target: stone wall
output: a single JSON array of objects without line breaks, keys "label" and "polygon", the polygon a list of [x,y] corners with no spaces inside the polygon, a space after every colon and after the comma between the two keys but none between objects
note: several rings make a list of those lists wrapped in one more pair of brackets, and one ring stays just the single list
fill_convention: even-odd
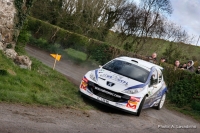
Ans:
[{"label": "stone wall", "polygon": [[0,0],[0,49],[5,50],[6,50],[7,45],[9,44],[10,45],[11,43],[13,50],[14,48],[16,43],[13,37],[14,33],[17,33],[17,29],[15,29],[15,25],[14,22],[16,21],[14,21],[17,14],[16,13],[15,5],[14,4],[14,0]]},{"label": "stone wall", "polygon": [[[32,61],[26,56],[20,56],[15,52],[16,38],[14,37],[17,37],[19,33],[19,29],[15,28],[17,21],[15,21],[20,19],[17,19],[17,11],[15,6],[14,3],[15,0],[0,0],[0,48],[7,57],[13,59],[14,62],[22,68],[25,68],[30,69],[31,67]],[[25,3],[26,1],[27,0],[22,1]]]}]

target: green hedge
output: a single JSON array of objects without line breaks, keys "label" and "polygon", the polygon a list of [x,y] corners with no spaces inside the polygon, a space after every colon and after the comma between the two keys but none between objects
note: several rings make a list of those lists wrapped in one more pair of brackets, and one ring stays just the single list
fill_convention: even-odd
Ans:
[{"label": "green hedge", "polygon": [[[32,32],[30,33],[37,39],[41,39],[41,38],[48,41],[47,43],[50,45],[59,44],[62,49],[71,48],[81,51],[87,54],[88,58],[92,58],[99,62],[101,64],[102,64],[117,56],[123,55],[127,55],[128,52],[124,51],[109,45],[104,42],[90,38],[74,33],[70,32],[59,27],[55,26],[43,21],[30,17],[28,17],[28,30]],[[49,47],[47,46],[46,46],[47,48]]]},{"label": "green hedge", "polygon": [[179,107],[183,107],[187,105],[192,106],[193,109],[197,109],[198,108],[198,111],[200,111],[200,108],[197,107],[197,106],[193,106],[195,101],[195,105],[199,105],[200,103],[200,75],[193,73],[190,72],[186,70],[177,69],[179,70],[174,70],[174,66],[167,64],[162,64],[162,65],[164,68],[163,75],[164,73],[164,78],[168,87],[169,92],[168,95],[169,98],[171,102],[176,104]]},{"label": "green hedge", "polygon": [[[46,40],[51,44],[55,43],[55,42],[60,44],[63,48],[67,48],[72,47],[75,49],[77,49],[85,51],[85,45],[86,47],[89,41],[89,38],[86,37],[75,33],[70,32],[61,28],[42,21],[31,17],[28,17],[29,23],[28,30],[30,30],[35,38],[42,38]],[[103,43],[98,41],[97,41],[99,43]]]}]

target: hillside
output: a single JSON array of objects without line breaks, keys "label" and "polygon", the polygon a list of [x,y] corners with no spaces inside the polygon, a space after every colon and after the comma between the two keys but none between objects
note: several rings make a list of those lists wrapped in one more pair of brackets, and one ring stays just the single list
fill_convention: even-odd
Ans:
[{"label": "hillside", "polygon": [[[180,54],[178,56],[173,53],[172,54],[173,57],[178,59],[183,62],[187,61],[192,59],[192,60],[200,62],[200,56],[198,56],[200,53],[200,48],[199,46],[191,45],[183,43],[179,43],[171,42],[166,40],[154,38],[149,38],[145,39],[147,40],[143,47],[138,53],[138,54],[146,56],[148,56],[155,52],[159,55],[158,56],[159,60],[162,56],[166,57],[168,56],[164,55],[164,52],[166,52],[166,49],[170,49],[170,44],[172,44],[171,51],[175,52],[175,51]],[[135,44],[132,44],[132,37],[129,37],[129,38],[122,42],[121,41],[117,33],[110,31],[106,39],[106,42],[114,46],[117,46],[123,48],[126,43],[133,45],[133,50],[135,46]],[[170,50],[169,53],[170,55]],[[173,50],[174,48],[174,51]]]}]

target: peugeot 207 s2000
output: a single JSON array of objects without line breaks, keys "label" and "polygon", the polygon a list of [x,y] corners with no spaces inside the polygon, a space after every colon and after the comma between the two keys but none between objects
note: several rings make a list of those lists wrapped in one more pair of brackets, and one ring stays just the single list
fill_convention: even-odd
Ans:
[{"label": "peugeot 207 s2000", "polygon": [[150,107],[154,107],[158,109],[161,109],[164,103],[166,96],[167,88],[163,78],[162,72],[163,68],[157,65],[140,59],[127,57],[119,57],[110,61],[98,69],[87,72],[83,78],[80,85],[80,92],[86,96],[101,103],[108,105],[139,116],[142,109]]}]

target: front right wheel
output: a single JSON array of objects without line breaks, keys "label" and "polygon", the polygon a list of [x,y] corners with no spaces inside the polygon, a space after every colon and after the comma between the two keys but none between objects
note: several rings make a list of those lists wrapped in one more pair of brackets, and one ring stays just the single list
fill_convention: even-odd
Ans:
[{"label": "front right wheel", "polygon": [[157,107],[155,108],[159,110],[163,107],[166,97],[166,93],[164,93],[163,96],[162,96],[160,101]]}]

